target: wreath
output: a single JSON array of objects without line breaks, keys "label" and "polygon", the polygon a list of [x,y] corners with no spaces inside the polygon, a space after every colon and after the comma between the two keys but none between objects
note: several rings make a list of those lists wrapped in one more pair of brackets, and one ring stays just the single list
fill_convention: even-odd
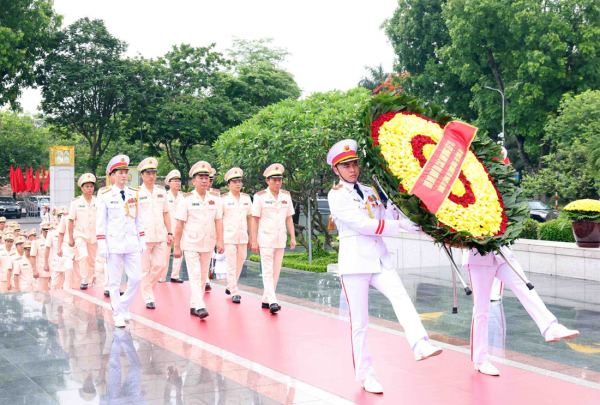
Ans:
[{"label": "wreath", "polygon": [[477,135],[468,151],[461,171],[448,196],[443,202],[436,214],[430,212],[420,198],[408,192],[414,184],[443,134],[443,127],[452,119],[438,107],[423,102],[414,96],[381,94],[372,98],[365,111],[362,123],[364,128],[361,144],[365,152],[365,161],[371,174],[375,176],[391,200],[414,222],[421,226],[424,232],[433,238],[436,243],[443,243],[453,247],[476,249],[482,254],[498,251],[501,246],[509,245],[518,237],[528,216],[528,207],[522,196],[522,190],[517,185],[516,173],[512,166],[502,163],[502,149],[485,135]]}]

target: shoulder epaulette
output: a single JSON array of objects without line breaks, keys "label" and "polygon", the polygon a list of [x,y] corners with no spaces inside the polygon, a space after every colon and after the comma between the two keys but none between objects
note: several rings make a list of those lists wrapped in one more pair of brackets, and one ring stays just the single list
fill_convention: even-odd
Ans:
[{"label": "shoulder epaulette", "polygon": [[141,189],[138,187],[130,187],[128,188],[134,191],[138,191]]},{"label": "shoulder epaulette", "polygon": [[228,193],[229,192],[225,192],[220,195],[222,197],[227,195]]},{"label": "shoulder epaulette", "polygon": [[221,193],[220,195],[220,191],[216,190],[217,191],[210,191],[210,194],[214,196],[220,197]]},{"label": "shoulder epaulette", "polygon": [[110,187],[106,187],[104,188],[99,190],[99,192],[103,194],[109,191],[110,191]]},{"label": "shoulder epaulette", "polygon": [[157,188],[162,190],[166,190],[166,188],[162,186],[158,185],[156,185]]},{"label": "shoulder epaulette", "polygon": [[280,190],[282,193],[290,195],[289,194],[291,193],[289,191],[285,190]]},{"label": "shoulder epaulette", "polygon": [[266,190],[263,190],[259,192],[255,195],[261,195],[266,194]]},{"label": "shoulder epaulette", "polygon": [[337,185],[332,188],[332,190],[338,190],[343,187],[343,183],[342,185],[341,183]]},{"label": "shoulder epaulette", "polygon": [[244,196],[250,197],[248,194],[244,193],[239,193]]},{"label": "shoulder epaulette", "polygon": [[184,193],[183,196],[185,198],[189,197],[189,196],[193,194],[190,192],[188,193]]}]

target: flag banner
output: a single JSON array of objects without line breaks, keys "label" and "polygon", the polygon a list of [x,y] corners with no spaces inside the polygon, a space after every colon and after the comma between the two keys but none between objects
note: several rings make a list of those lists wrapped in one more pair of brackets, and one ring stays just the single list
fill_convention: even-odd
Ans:
[{"label": "flag banner", "polygon": [[410,191],[410,193],[419,197],[427,207],[430,212],[436,214],[442,204],[449,194],[462,169],[468,149],[476,134],[477,128],[462,122],[454,121],[449,123],[445,126],[442,138],[435,148],[432,155],[423,168],[421,173]]}]

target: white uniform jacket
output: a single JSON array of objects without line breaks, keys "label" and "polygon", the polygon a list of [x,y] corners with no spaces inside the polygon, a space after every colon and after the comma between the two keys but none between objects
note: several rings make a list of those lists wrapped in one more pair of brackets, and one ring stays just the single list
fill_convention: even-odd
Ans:
[{"label": "white uniform jacket", "polygon": [[[505,260],[498,253],[488,254],[483,256],[478,253],[476,249],[472,249],[467,252],[463,252],[463,266],[468,267],[469,265],[484,266],[493,267],[491,266],[499,265],[505,263]],[[508,260],[513,260],[514,256],[513,252],[507,247],[502,247],[501,250],[502,252]]]},{"label": "white uniform jacket", "polygon": [[125,194],[125,200],[124,202],[120,190],[116,185],[109,188],[101,190],[97,199],[97,209],[96,228],[98,241],[106,240],[107,252],[115,254],[135,253],[141,251],[141,242],[140,238],[145,235],[142,214],[139,209],[139,205],[138,190],[127,187],[124,188]]},{"label": "white uniform jacket", "polygon": [[386,210],[383,204],[373,189],[359,183],[364,198],[361,198],[354,188],[353,184],[341,182],[330,191],[328,197],[331,213],[338,231],[340,246],[338,257],[339,269],[340,274],[378,273],[385,269],[395,268],[382,236],[394,236],[399,234],[400,222],[394,218],[393,210]]}]

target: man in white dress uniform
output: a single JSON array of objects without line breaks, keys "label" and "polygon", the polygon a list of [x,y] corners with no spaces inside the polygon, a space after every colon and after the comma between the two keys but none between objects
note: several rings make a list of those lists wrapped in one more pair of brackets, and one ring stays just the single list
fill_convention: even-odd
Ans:
[{"label": "man in white dress uniform", "polygon": [[397,273],[382,236],[390,236],[399,235],[400,228],[416,234],[421,229],[408,219],[398,220],[398,212],[389,202],[386,210],[376,192],[370,187],[358,183],[359,171],[356,140],[344,140],[335,144],[328,153],[327,161],[339,177],[340,183],[329,192],[328,199],[332,215],[338,230],[340,243],[339,256],[339,270],[345,295],[348,302],[352,335],[352,347],[356,378],[367,392],[382,393],[383,389],[375,376],[372,359],[367,338],[367,331],[369,318],[368,305],[369,286],[371,285],[383,293],[391,302],[397,317],[405,331],[408,342],[413,350],[416,360],[423,360],[441,353],[442,349],[431,344],[417,312]]},{"label": "man in white dress uniform", "polygon": [[[481,255],[474,248],[464,255],[463,264],[469,271],[474,304],[471,333],[471,356],[475,369],[486,375],[499,376],[499,370],[488,360],[488,325],[492,287],[495,279],[507,285],[515,294],[537,325],[547,342],[555,342],[566,339],[571,339],[579,335],[578,330],[570,330],[558,323],[556,317],[548,310],[535,290],[529,290],[525,283],[510,267],[498,253]],[[522,273],[523,271],[511,250],[502,246],[501,251],[514,267]]]},{"label": "man in white dress uniform", "polygon": [[[141,282],[141,254],[146,250],[144,227],[142,218],[139,211],[139,201],[138,190],[127,187],[129,158],[125,155],[117,155],[109,162],[107,170],[115,180],[114,185],[102,191],[97,198],[97,216],[96,225],[98,245],[98,254],[107,259],[109,282],[109,289],[115,327],[125,327],[125,322],[130,320],[129,308]],[[122,298],[120,294],[120,284],[122,273],[122,265],[128,277],[128,286]]]}]

